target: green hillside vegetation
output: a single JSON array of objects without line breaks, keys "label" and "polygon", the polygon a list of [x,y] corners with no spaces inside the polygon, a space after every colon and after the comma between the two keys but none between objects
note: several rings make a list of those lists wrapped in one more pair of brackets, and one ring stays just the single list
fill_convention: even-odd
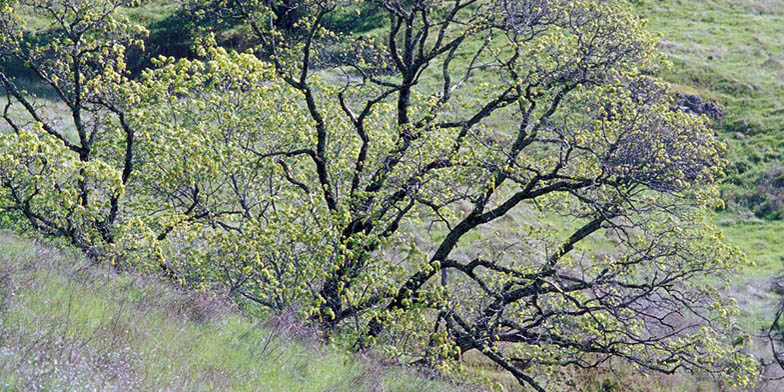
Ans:
[{"label": "green hillside vegetation", "polygon": [[[780,38],[784,33],[784,6],[773,0],[753,0],[741,2],[729,0],[693,1],[671,0],[634,0],[635,9],[650,22],[649,29],[661,34],[660,49],[667,53],[674,67],[660,76],[672,83],[675,89],[687,94],[693,94],[717,103],[724,111],[723,117],[715,123],[732,145],[730,159],[732,163],[722,189],[724,198],[733,214],[747,220],[756,217],[767,220],[784,218],[784,169],[782,165],[784,146],[784,104],[780,98],[784,93],[784,44]],[[193,55],[190,29],[196,21],[178,4],[166,1],[153,0],[138,8],[121,10],[120,14],[147,27],[150,32],[144,52],[131,53],[130,67],[135,72],[151,65],[148,59],[161,55],[180,57]],[[343,14],[334,17],[328,25],[336,31],[374,36],[382,33],[384,21],[376,10],[362,6],[346,8]],[[233,21],[218,24],[218,40],[225,46],[243,49],[250,45],[248,27]],[[28,24],[44,29],[51,25],[51,20],[41,15],[29,15]],[[39,86],[31,84],[28,90],[46,96],[52,92],[48,90],[36,90]],[[20,70],[23,79],[26,70]]]},{"label": "green hillside vegetation", "polygon": [[[267,312],[257,313],[250,297],[223,298],[211,291],[181,291],[152,278],[92,265],[79,256],[0,233],[0,386],[16,390],[40,389],[296,390],[306,391],[381,390],[453,390],[459,387],[344,352],[354,335],[338,336],[336,346],[322,344],[295,315],[272,319]],[[732,325],[753,336],[768,328],[781,296],[774,291],[784,267],[784,138],[784,5],[774,0],[632,0],[632,8],[648,21],[647,29],[661,34],[658,48],[667,54],[674,67],[659,74],[676,91],[719,105],[723,114],[711,124],[729,146],[727,174],[719,188],[726,207],[716,207],[708,221],[721,229],[727,242],[745,252],[750,264],[732,272],[728,288],[720,276],[701,281],[736,299],[741,312],[731,317]],[[144,51],[128,51],[128,67],[136,81],[155,55],[196,58],[192,43],[196,27],[214,31],[218,45],[243,51],[255,44],[250,27],[234,19],[195,18],[174,2],[154,0],[118,13],[149,29]],[[724,390],[725,386],[703,373],[652,376],[618,360],[589,371],[570,370],[553,378],[553,384],[586,391],[635,390]],[[467,260],[489,242],[512,243],[516,237],[542,231],[547,245],[576,231],[589,221],[551,212],[537,203],[523,203],[519,209],[464,236],[452,258]],[[376,8],[352,5],[330,14],[324,24],[341,38],[325,51],[339,56],[359,34],[365,39],[384,38],[390,23]],[[385,254],[400,263],[400,270],[423,268],[412,262],[428,244],[445,239],[452,227],[413,219],[401,221],[405,237],[400,248]],[[208,285],[218,275],[202,271],[203,264],[177,264],[191,255],[174,247],[150,247],[147,259],[129,268],[156,270],[162,264],[195,287]],[[474,351],[466,357],[465,366],[451,370],[456,378],[471,383],[477,375],[505,390],[514,390],[520,380]],[[51,90],[29,79],[21,63],[5,62],[2,66],[47,114],[56,117],[68,110]],[[589,260],[620,255],[618,232],[601,230],[575,247],[575,259]],[[139,105],[155,109],[155,99],[186,102],[189,94],[176,90],[178,81],[166,80],[163,71],[150,81],[171,84],[167,92]],[[188,120],[160,116],[160,123],[174,129],[191,121],[217,124],[224,120],[195,112]],[[440,63],[423,73],[420,91],[439,91]],[[481,41],[468,41],[456,55],[453,66],[468,66]],[[479,73],[464,88],[481,96],[496,75]],[[516,122],[502,112],[483,123],[488,129],[514,129]],[[316,70],[323,90],[342,85],[344,75]],[[0,229],[30,230],[16,215],[0,215]],[[53,24],[44,14],[26,14],[28,24],[44,31]],[[768,347],[754,339],[744,351],[768,359]],[[74,124],[67,118],[57,124],[68,139],[78,140]],[[205,253],[194,258],[200,263],[223,261],[222,255]],[[221,238],[236,254],[248,251],[241,242]],[[254,111],[240,102],[220,102],[238,112]],[[10,115],[31,120],[25,110],[14,105]],[[187,117],[194,105],[184,104],[177,109]],[[154,244],[151,228],[140,243]],[[456,206],[458,212],[470,210],[468,202]],[[211,100],[221,92],[199,92]],[[776,391],[777,383],[758,387]],[[228,268],[246,269],[246,261]],[[510,196],[512,191],[500,189],[497,194]],[[306,174],[292,169],[297,180]],[[504,51],[495,41],[490,47]],[[149,119],[159,114],[149,109]],[[159,255],[171,264],[159,263]]]},{"label": "green hillside vegetation", "polygon": [[[129,273],[118,274],[113,270],[95,266],[74,252],[0,232],[0,389],[11,391],[56,390],[82,391],[97,390],[241,391],[347,391],[435,391],[480,391],[492,385],[503,390],[515,390],[517,384],[514,379],[477,356],[467,358],[469,365],[459,377],[465,384],[450,383],[386,364],[368,356],[356,356],[318,341],[309,329],[292,315],[272,318],[246,315],[226,298],[207,292],[183,291],[154,276]],[[629,367],[619,363],[613,366],[589,371],[573,371],[569,375],[573,389],[587,392],[621,390],[688,392],[696,385],[704,391],[718,390],[719,386],[709,378],[680,375],[676,377],[642,376]],[[492,380],[491,384],[476,384],[477,376]]]},{"label": "green hillside vegetation", "polygon": [[663,34],[660,47],[669,54],[675,65],[672,72],[663,76],[685,91],[698,94],[719,103],[726,111],[724,118],[718,125],[733,145],[731,159],[733,163],[725,189],[727,201],[750,210],[760,218],[779,219],[782,205],[782,186],[781,165],[784,148],[784,105],[781,98],[784,93],[784,44],[781,39],[784,34],[784,13],[780,2],[759,0],[742,2],[724,1],[708,1],[692,2],[684,1],[662,2],[647,1],[639,10],[651,20],[651,28]]},{"label": "green hillside vegetation", "polygon": [[772,283],[782,272],[784,257],[782,252],[784,205],[784,88],[784,5],[779,1],[759,0],[662,1],[644,0],[638,2],[637,10],[650,21],[650,28],[661,34],[660,48],[668,54],[674,66],[671,71],[661,75],[679,90],[718,103],[725,115],[715,125],[730,144],[730,167],[721,192],[730,212],[720,214],[717,220],[729,241],[743,250],[755,265],[734,280],[745,323],[752,330],[764,327],[772,318],[771,312],[779,298],[771,289]]},{"label": "green hillside vegetation", "polygon": [[652,29],[662,34],[660,48],[668,54],[674,65],[672,71],[662,75],[680,90],[717,102],[726,112],[717,125],[732,146],[730,157],[732,164],[723,188],[724,197],[732,210],[741,216],[775,220],[784,218],[784,178],[782,168],[784,144],[784,69],[784,8],[780,2],[763,0],[735,1],[714,0],[710,1],[641,1],[640,12],[650,20]]},{"label": "green hillside vegetation", "polygon": [[456,385],[431,380],[408,371],[387,367],[371,359],[353,356],[317,342],[306,328],[294,321],[281,318],[264,321],[252,321],[225,300],[206,294],[178,290],[152,277],[133,274],[118,274],[111,270],[91,265],[80,256],[48,246],[0,233],[0,389],[11,391],[169,390],[178,391],[452,391],[461,389]]}]

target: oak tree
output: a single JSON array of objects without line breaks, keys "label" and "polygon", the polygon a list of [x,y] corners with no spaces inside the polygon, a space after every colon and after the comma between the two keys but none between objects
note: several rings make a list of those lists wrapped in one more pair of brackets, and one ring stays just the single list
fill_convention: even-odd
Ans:
[{"label": "oak tree", "polygon": [[149,99],[136,116],[152,147],[139,192],[166,206],[165,219],[148,216],[136,226],[148,228],[129,235],[188,283],[225,285],[232,293],[272,309],[298,307],[331,336],[353,336],[354,348],[380,346],[401,360],[447,368],[472,349],[509,372],[522,384],[543,390],[542,380],[564,366],[590,368],[618,358],[649,370],[667,373],[699,369],[745,383],[754,367],[731,332],[735,303],[707,280],[722,276],[743,260],[740,252],[722,243],[720,233],[704,223],[703,213],[719,203],[713,184],[725,165],[725,146],[716,139],[704,118],[673,111],[667,87],[654,78],[667,67],[643,21],[618,2],[538,0],[446,1],[367,0],[387,15],[387,25],[363,36],[341,36],[325,27],[325,20],[357,2],[308,1],[293,33],[280,29],[273,3],[258,0],[210,1],[211,8],[243,19],[257,40],[258,50],[240,55],[213,48],[203,49],[204,61],[180,61],[149,72],[140,95]]},{"label": "oak tree", "polygon": [[[60,22],[51,40],[27,40],[10,9],[0,17],[3,51],[17,56],[57,92],[75,126],[73,136],[54,125],[7,76],[0,79],[7,94],[5,118],[12,131],[3,134],[0,168],[2,209],[23,214],[36,228],[90,250],[98,242],[103,255],[133,268],[161,270],[181,284],[226,289],[236,297],[272,310],[297,309],[329,335],[357,349],[378,349],[402,361],[454,371],[465,354],[474,351],[534,389],[559,389],[563,367],[592,368],[617,359],[654,372],[706,371],[741,385],[750,383],[754,368],[731,324],[736,305],[720,291],[727,273],[744,259],[738,250],[722,243],[721,233],[703,222],[705,213],[720,203],[714,184],[726,164],[725,149],[702,118],[672,110],[669,89],[654,77],[667,68],[654,37],[620,0],[300,0],[296,20],[284,22],[279,0],[198,0],[192,9],[242,19],[257,42],[255,51],[231,53],[204,40],[197,60],[161,59],[136,82],[123,77],[122,53],[138,30],[112,16],[120,0],[13,1],[42,8]],[[385,14],[387,23],[362,36],[339,34],[326,26],[329,19],[362,8],[359,2]],[[8,109],[19,104],[30,118],[25,124]]]},{"label": "oak tree", "polygon": [[[124,59],[126,49],[131,46],[143,46],[144,28],[116,15],[118,8],[136,5],[134,0],[14,0],[0,2],[0,89],[5,99],[2,113],[6,132],[0,135],[0,209],[18,216],[31,226],[44,234],[64,238],[73,245],[96,257],[102,244],[112,243],[124,188],[133,168],[133,149],[134,133],[125,116],[129,104],[121,91],[128,82]],[[50,94],[50,99],[43,99],[27,92],[22,86],[30,84]],[[50,21],[50,25],[43,27],[35,22],[42,20]],[[14,65],[24,71],[10,72]]]}]

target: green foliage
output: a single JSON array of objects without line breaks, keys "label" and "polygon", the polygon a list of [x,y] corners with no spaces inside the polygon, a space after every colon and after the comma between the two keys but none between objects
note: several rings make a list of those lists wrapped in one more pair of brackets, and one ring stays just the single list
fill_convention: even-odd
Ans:
[{"label": "green foliage", "polygon": [[[85,162],[80,160],[55,138],[44,136],[45,132],[40,124],[31,130],[19,129],[18,133],[0,135],[0,142],[4,151],[0,156],[0,160],[3,164],[0,171],[4,184],[0,198],[7,201],[9,210],[25,216],[35,228],[52,235],[68,235],[76,245],[89,248],[101,239],[91,237],[99,235],[93,224],[107,219],[104,215],[110,211],[110,200],[118,197],[124,192],[120,173],[100,161]],[[85,187],[93,190],[85,200],[91,208],[79,208],[80,194]],[[71,233],[60,233],[55,230],[69,230]],[[19,201],[25,201],[20,207]],[[50,190],[45,193],[40,190]]]},{"label": "green foliage", "polygon": [[[107,14],[64,12],[63,35],[29,53],[16,32],[3,35],[8,50],[51,65],[40,77],[58,90],[73,116],[78,140],[71,140],[38,113],[9,78],[2,79],[11,105],[20,104],[38,121],[33,127],[5,116],[13,131],[5,136],[0,172],[5,210],[22,214],[45,233],[68,238],[75,245],[120,268],[158,270],[184,286],[218,289],[272,311],[293,309],[347,348],[379,350],[395,360],[458,373],[462,356],[475,352],[512,374],[517,382],[539,390],[566,386],[561,370],[570,366],[593,367],[615,358],[647,370],[669,373],[683,369],[707,372],[742,387],[752,383],[756,364],[736,343],[734,302],[705,280],[727,281],[727,274],[745,260],[737,248],[724,244],[720,232],[704,223],[704,211],[721,205],[715,184],[726,165],[726,146],[717,140],[704,118],[674,111],[667,88],[650,77],[668,69],[643,23],[620,2],[527,0],[409,2],[367,0],[369,7],[385,14],[391,24],[333,54],[341,35],[328,25],[358,3],[338,1],[267,2],[254,0],[200,2],[193,7],[199,18],[243,21],[260,46],[242,54],[215,47],[215,35],[205,35],[197,60],[162,59],[138,81],[127,80],[123,56],[138,28],[110,16],[121,3],[82,1],[85,10],[106,5]],[[551,228],[534,221],[522,221],[511,239],[483,229],[523,208],[565,217],[569,227]],[[599,255],[580,248],[598,235],[611,236],[615,243]],[[94,46],[82,59],[65,49]],[[88,35],[73,34],[73,25],[95,28]]]},{"label": "green foliage", "polygon": [[[127,46],[144,45],[138,38],[146,33],[143,28],[115,15],[118,8],[135,5],[133,1],[84,0],[74,3],[13,1],[3,2],[0,23],[0,53],[23,64],[44,84],[53,91],[58,100],[67,108],[64,113],[50,113],[43,110],[19,86],[13,78],[4,72],[0,72],[0,83],[6,94],[3,117],[11,132],[3,136],[2,179],[3,210],[25,217],[31,226],[48,235],[62,237],[81,249],[96,252],[104,243],[112,241],[112,226],[117,216],[123,188],[133,164],[128,147],[122,159],[121,140],[111,140],[113,121],[118,121],[124,130],[126,147],[132,143],[133,133],[124,121],[122,111],[124,103],[120,97],[122,86],[127,82],[124,56]],[[48,15],[58,26],[40,37],[31,30],[16,8],[33,14]],[[75,132],[71,133],[59,125],[66,117],[73,125]],[[9,110],[12,106],[21,107],[26,116],[13,116]]]},{"label": "green foliage", "polygon": [[694,93],[717,102],[726,112],[724,118],[716,125],[724,134],[730,146],[728,178],[721,190],[733,211],[744,214],[750,211],[760,219],[781,219],[782,208],[776,205],[782,194],[780,190],[760,185],[781,160],[781,153],[784,149],[784,112],[780,98],[784,93],[784,50],[780,38],[784,33],[784,11],[780,2],[761,0],[738,2],[726,0],[708,2],[670,1],[648,1],[636,8],[650,20],[651,29],[663,35],[659,45],[669,56],[675,65],[671,72],[661,74],[663,78],[685,92]]}]

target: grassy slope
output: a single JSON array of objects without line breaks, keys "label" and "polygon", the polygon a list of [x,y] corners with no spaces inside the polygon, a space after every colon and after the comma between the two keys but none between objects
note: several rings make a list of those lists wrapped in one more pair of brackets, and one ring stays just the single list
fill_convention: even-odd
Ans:
[{"label": "grassy slope", "polygon": [[680,89],[717,102],[727,111],[720,126],[733,148],[731,159],[735,176],[731,181],[740,185],[748,185],[761,169],[782,160],[784,150],[784,60],[784,3],[778,0],[703,0],[697,1],[675,0],[645,0],[638,10],[650,20],[652,30],[662,33],[660,48],[669,54],[675,65],[673,71],[663,76]]},{"label": "grassy slope", "polygon": [[360,359],[317,344],[283,329],[293,324],[280,321],[276,327],[252,323],[217,299],[179,291],[147,278],[126,274],[120,275],[98,268],[89,268],[81,258],[0,233],[0,390],[247,390],[270,391],[331,391],[386,390],[391,391],[454,390],[456,386],[425,379],[399,369],[383,367],[370,360]]},{"label": "grassy slope", "polygon": [[[730,160],[732,166],[723,192],[727,200],[751,201],[751,207],[760,195],[756,187],[761,175],[782,162],[784,150],[784,2],[777,0],[642,0],[636,9],[649,20],[651,30],[662,33],[661,49],[668,53],[674,64],[672,72],[662,76],[683,92],[695,94],[716,102],[725,109],[724,119],[718,126],[731,146]],[[717,220],[729,241],[745,251],[755,266],[745,270],[735,278],[733,291],[743,309],[741,321],[751,332],[764,326],[771,320],[773,305],[779,297],[770,291],[771,278],[781,274],[784,257],[784,222],[757,220],[741,204],[734,214],[721,214]]]},{"label": "grassy slope", "polygon": [[763,137],[784,133],[784,103],[780,98],[784,92],[784,25],[784,3],[777,0],[703,0],[697,1],[675,0],[645,0],[638,10],[649,19],[651,29],[662,33],[660,48],[669,54],[675,65],[672,72],[662,76],[689,92],[695,92],[705,97],[719,102],[727,111],[722,127],[726,130],[759,136],[751,139],[752,144],[759,146],[775,142],[770,138]]},{"label": "grassy slope", "polygon": [[[662,33],[661,49],[668,53],[674,64],[673,71],[663,76],[682,92],[696,94],[719,103],[727,111],[721,124],[717,124],[732,147],[731,159],[733,167],[730,178],[723,190],[729,199],[754,198],[756,182],[765,171],[781,163],[784,149],[784,31],[784,2],[777,0],[637,0],[637,10],[650,21],[650,29]],[[784,221],[766,221],[754,218],[750,213],[734,214],[724,213],[715,220],[724,230],[728,241],[742,248],[756,266],[742,271],[735,279],[732,294],[737,297],[742,309],[741,323],[750,332],[758,330],[769,322],[773,305],[779,297],[771,291],[771,278],[781,274],[784,255]],[[169,2],[154,1],[143,9],[134,11],[128,16],[149,26],[162,21],[176,10]],[[602,245],[600,238],[597,244],[589,244],[589,249]],[[527,213],[523,212],[516,218],[526,220]],[[506,224],[492,229],[506,230]],[[158,380],[169,380],[162,374]],[[355,372],[349,368],[340,371]]]}]

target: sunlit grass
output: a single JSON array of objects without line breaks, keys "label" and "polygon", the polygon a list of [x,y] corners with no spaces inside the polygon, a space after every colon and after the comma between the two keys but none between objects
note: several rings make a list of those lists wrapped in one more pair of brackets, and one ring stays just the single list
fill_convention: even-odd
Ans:
[{"label": "sunlit grass", "polygon": [[203,294],[183,293],[153,279],[128,274],[116,275],[111,271],[89,266],[79,258],[0,233],[0,365],[0,389],[21,390],[39,389],[54,390],[146,390],[327,391],[384,390],[392,391],[455,390],[456,386],[432,380],[401,369],[384,367],[370,360],[360,359],[301,336],[246,319],[227,303]]},{"label": "sunlit grass", "polygon": [[[724,119],[717,126],[731,146],[729,157],[731,162],[729,176],[723,189],[723,195],[730,203],[730,207],[742,210],[757,209],[760,196],[756,186],[765,172],[780,164],[784,156],[784,73],[784,2],[772,0],[716,0],[702,1],[670,0],[664,1],[638,0],[637,11],[650,21],[650,29],[661,34],[660,48],[668,54],[674,65],[671,71],[661,75],[677,89],[689,94],[696,94],[718,103],[725,111]],[[766,211],[755,211],[761,216]]]},{"label": "sunlit grass", "polygon": [[[118,388],[126,385],[144,389],[329,390],[374,389],[371,384],[383,381],[390,390],[450,389],[405,373],[370,378],[371,368],[343,354],[270,335],[271,331],[234,314],[199,324],[162,305],[183,300],[177,293],[140,283],[133,277],[112,278],[109,283],[91,282],[74,269],[44,269],[37,272],[17,271],[13,275],[34,287],[7,301],[2,325],[4,338],[0,350],[0,387],[7,384],[23,387],[34,378],[55,389],[70,386],[82,390],[106,380]],[[725,186],[726,192],[753,192],[752,185],[763,168],[783,160],[784,140],[784,4],[775,0],[718,0],[698,1],[676,0],[643,0],[637,9],[650,21],[650,28],[663,34],[660,46],[675,63],[672,72],[662,75],[678,90],[717,101],[727,112],[720,126],[730,144],[734,188]],[[740,323],[751,333],[765,326],[779,297],[771,291],[772,279],[784,271],[784,221],[768,222],[725,215],[716,218],[729,242],[741,248],[754,264],[735,276],[730,294],[737,298],[741,308]],[[495,232],[511,240],[520,225],[552,225],[566,232],[577,223],[558,216],[542,216],[525,207],[482,229],[481,234]],[[0,262],[40,268],[28,261],[42,262],[31,244],[0,236]],[[126,12],[131,19],[149,25],[160,21],[168,13],[174,12],[173,3],[157,1],[145,8]],[[53,353],[48,347],[71,347],[68,359],[79,366],[63,365],[61,353],[43,359],[24,355],[10,347],[30,348],[30,354]],[[609,240],[599,232],[580,248],[588,253],[608,248]],[[23,87],[38,95],[37,101],[48,105],[51,92],[32,84]],[[513,125],[500,116],[490,126],[499,129]],[[33,367],[12,367],[35,360],[42,370],[40,375]],[[31,26],[47,27],[47,20],[31,17]],[[82,263],[73,258],[46,253],[66,263]],[[64,111],[53,105],[49,114],[55,116]],[[146,301],[155,302],[155,306],[136,308]],[[66,117],[60,124],[65,130],[70,126]],[[466,243],[481,239],[467,236]],[[477,367],[476,372],[494,372]],[[116,358],[93,361],[89,358]],[[423,83],[433,82],[425,76]]]}]

